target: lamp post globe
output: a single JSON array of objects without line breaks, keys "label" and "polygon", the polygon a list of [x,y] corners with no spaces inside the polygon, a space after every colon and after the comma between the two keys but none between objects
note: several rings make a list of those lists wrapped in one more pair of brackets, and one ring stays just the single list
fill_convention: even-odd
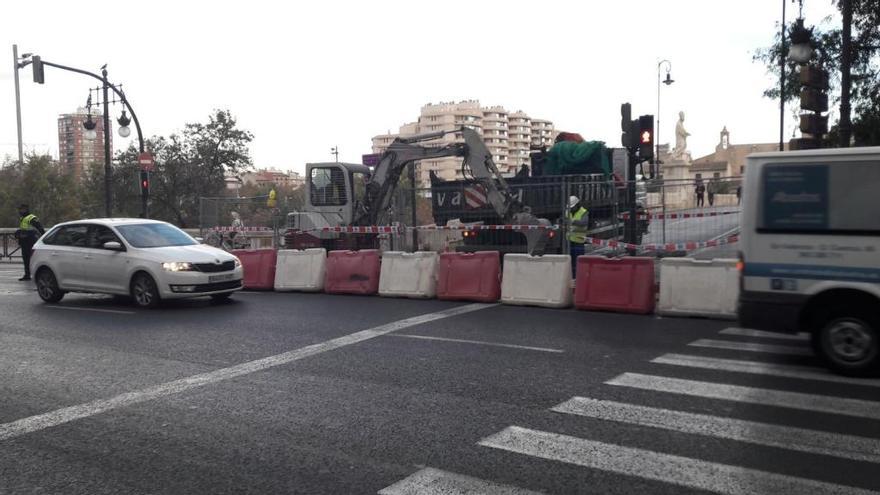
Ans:
[{"label": "lamp post globe", "polygon": [[95,129],[89,129],[85,131],[84,135],[85,139],[89,140],[93,140],[97,139],[97,133]]},{"label": "lamp post globe", "polygon": [[126,138],[130,136],[131,132],[130,127],[126,126],[119,127],[118,132],[118,133],[122,138]]}]

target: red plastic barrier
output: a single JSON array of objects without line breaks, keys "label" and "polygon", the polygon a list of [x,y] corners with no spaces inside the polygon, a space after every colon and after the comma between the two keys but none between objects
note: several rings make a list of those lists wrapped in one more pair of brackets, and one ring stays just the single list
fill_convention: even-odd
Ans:
[{"label": "red plastic barrier", "polygon": [[656,291],[653,259],[645,257],[608,258],[596,256],[580,256],[577,261],[577,271],[575,295],[575,305],[578,309],[611,311],[644,314],[653,313],[656,299]]},{"label": "red plastic barrier", "polygon": [[352,294],[369,295],[378,293],[380,277],[380,250],[370,249],[357,251],[329,251],[327,258],[324,292],[335,294]]},{"label": "red plastic barrier", "polygon": [[259,249],[255,250],[234,250],[230,252],[241,260],[243,272],[243,288],[250,290],[273,290],[274,286],[277,252],[275,249]]},{"label": "red plastic barrier", "polygon": [[500,266],[500,253],[496,251],[481,251],[474,253],[442,253],[440,257],[437,288],[437,298],[444,300],[464,300],[480,302],[497,302],[501,295]]}]

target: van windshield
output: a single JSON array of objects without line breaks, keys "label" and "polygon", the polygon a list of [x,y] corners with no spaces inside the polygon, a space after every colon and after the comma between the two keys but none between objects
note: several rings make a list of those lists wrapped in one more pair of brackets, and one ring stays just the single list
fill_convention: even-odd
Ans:
[{"label": "van windshield", "polygon": [[159,223],[150,223],[148,224],[136,224],[119,226],[115,227],[130,245],[137,248],[148,248],[195,245],[198,244],[193,238],[181,230],[169,224]]}]

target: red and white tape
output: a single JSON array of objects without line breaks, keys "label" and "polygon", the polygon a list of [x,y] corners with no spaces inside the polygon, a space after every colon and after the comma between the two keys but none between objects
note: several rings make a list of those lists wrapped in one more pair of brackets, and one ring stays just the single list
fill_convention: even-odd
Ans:
[{"label": "red and white tape", "polygon": [[209,229],[209,230],[221,232],[270,232],[274,229],[267,227],[232,227],[219,226]]},{"label": "red and white tape", "polygon": [[638,245],[620,241],[594,238],[588,237],[585,243],[595,246],[608,247],[614,249],[621,249],[658,252],[693,251],[695,250],[719,246],[738,242],[738,235],[733,235],[724,238],[706,241],[694,241],[682,243],[650,244],[644,244]]},{"label": "red and white tape", "polygon": [[476,231],[481,230],[496,231],[500,230],[511,231],[552,230],[557,230],[559,226],[529,225],[473,225],[469,226],[464,225],[460,226],[421,226],[415,227],[393,226],[349,226],[327,227],[305,230],[296,230],[290,229],[287,233],[299,233],[322,232],[365,234],[394,233],[398,233],[415,230],[426,231]]},{"label": "red and white tape", "polygon": [[[659,219],[678,219],[701,218],[721,216],[725,215],[740,214],[739,209],[734,211],[711,212],[695,213],[678,213],[656,214],[641,214],[637,215],[638,220]],[[629,218],[629,213],[621,213],[619,216],[624,219]]]}]

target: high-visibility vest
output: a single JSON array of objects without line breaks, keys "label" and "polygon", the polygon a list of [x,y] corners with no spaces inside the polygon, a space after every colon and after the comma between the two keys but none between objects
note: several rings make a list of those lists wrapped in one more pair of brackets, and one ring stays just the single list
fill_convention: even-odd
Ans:
[{"label": "high-visibility vest", "polygon": [[569,231],[568,238],[570,242],[582,244],[586,242],[586,235],[587,227],[574,225],[573,222],[581,220],[588,214],[588,210],[581,206],[573,215],[569,210],[567,214],[569,222]]},{"label": "high-visibility vest", "polygon": [[29,214],[21,218],[19,228],[21,230],[36,230],[31,224],[32,221],[37,218],[35,214]]}]

